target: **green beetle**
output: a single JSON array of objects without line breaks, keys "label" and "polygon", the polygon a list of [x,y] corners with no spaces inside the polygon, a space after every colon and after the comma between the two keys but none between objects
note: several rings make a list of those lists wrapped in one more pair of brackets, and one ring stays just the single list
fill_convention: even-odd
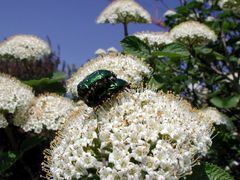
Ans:
[{"label": "green beetle", "polygon": [[96,84],[101,84],[101,83],[106,81],[107,80],[116,79],[116,75],[112,72],[107,70],[98,70],[89,75],[80,82],[77,87],[78,93],[78,94],[81,98],[82,93],[84,95],[90,88]]},{"label": "green beetle", "polygon": [[105,100],[113,95],[117,93],[121,90],[125,88],[128,84],[127,82],[121,79],[117,79],[115,74],[113,72],[106,70],[98,70],[87,76],[84,80],[79,83],[77,88],[78,92],[79,99],[83,100],[88,106],[92,107],[96,106],[100,104]]}]

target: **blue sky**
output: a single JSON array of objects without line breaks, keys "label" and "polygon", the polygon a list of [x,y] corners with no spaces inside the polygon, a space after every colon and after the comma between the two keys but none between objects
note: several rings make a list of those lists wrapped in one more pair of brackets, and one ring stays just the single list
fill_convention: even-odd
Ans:
[{"label": "blue sky", "polygon": [[[6,37],[17,34],[32,34],[46,40],[48,36],[51,41],[53,49],[56,50],[59,45],[60,47],[60,58],[69,64],[73,64],[79,66],[94,56],[94,52],[99,48],[107,49],[112,46],[120,50],[119,42],[123,39],[123,29],[122,25],[96,24],[96,19],[103,9],[111,2],[107,0],[0,0],[0,20],[1,24],[0,29],[0,41],[3,41]],[[149,13],[156,17],[162,17],[162,15],[168,8],[161,6],[159,1],[157,2],[153,0],[138,0],[136,1],[149,11]],[[130,24],[129,29],[129,34],[139,31],[144,31],[148,30],[153,31],[162,31],[160,27],[151,24],[145,25]],[[165,0],[165,1],[169,8],[173,8],[178,4],[178,0]],[[159,16],[156,12],[156,6],[160,8]]]}]

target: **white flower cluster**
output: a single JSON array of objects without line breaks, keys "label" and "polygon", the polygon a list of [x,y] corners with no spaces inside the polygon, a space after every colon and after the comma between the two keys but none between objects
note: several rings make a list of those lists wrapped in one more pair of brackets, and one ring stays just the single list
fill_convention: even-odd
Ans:
[{"label": "white flower cluster", "polygon": [[216,109],[212,107],[207,107],[209,108],[205,108],[199,111],[199,113],[205,118],[203,119],[207,119],[209,123],[218,125],[223,124],[228,125],[229,121],[227,117],[223,114],[221,113]]},{"label": "white flower cluster", "polygon": [[195,0],[195,1],[200,3],[204,3],[204,0]]},{"label": "white flower cluster", "polygon": [[213,31],[207,26],[196,21],[186,21],[174,27],[170,32],[170,33],[176,40],[189,45],[198,44],[203,44],[207,43],[211,41],[215,41],[217,38],[217,37],[214,31]]},{"label": "white flower cluster", "polygon": [[98,56],[102,56],[106,54],[106,51],[105,50],[100,48],[101,49],[97,49],[95,52],[95,55]]},{"label": "white flower cluster", "polygon": [[164,17],[170,17],[175,15],[177,13],[173,10],[168,10],[164,13]]},{"label": "white flower cluster", "polygon": [[15,57],[16,58],[21,60],[24,59],[30,60],[31,59],[38,60],[44,57],[45,56],[50,55],[51,51],[51,50],[48,44],[44,41],[35,36],[31,35],[17,35],[10,37],[1,43],[0,44],[0,55],[10,55]]},{"label": "white flower cluster", "polygon": [[238,0],[220,0],[218,3],[219,6],[224,10],[232,10],[236,15],[240,16],[240,10],[239,12],[240,5],[240,1]]},{"label": "white flower cluster", "polygon": [[118,53],[118,50],[116,48],[112,47],[111,47],[107,49],[108,53]]},{"label": "white flower cluster", "polygon": [[0,113],[0,128],[4,128],[8,126],[8,123],[6,119],[2,113]]},{"label": "white flower cluster", "polygon": [[101,179],[177,179],[191,172],[192,166],[196,163],[199,156],[206,154],[212,142],[211,137],[213,129],[211,123],[195,109],[192,109],[188,103],[170,94],[157,93],[150,90],[144,90],[140,91],[126,91],[119,94],[116,98],[100,107],[94,113],[91,108],[84,108],[80,111],[69,116],[66,124],[52,144],[51,149],[45,151],[46,162],[42,164],[43,168],[48,174],[49,179],[68,179],[93,178],[97,176]]},{"label": "white flower cluster", "polygon": [[172,43],[174,40],[172,36],[167,32],[137,32],[139,33],[135,33],[134,36],[135,36],[141,40],[142,40],[149,44],[149,45],[154,47],[155,46],[160,46]]},{"label": "white flower cluster", "polygon": [[240,5],[240,1],[238,0],[220,0],[218,3],[219,6],[224,9],[227,8],[228,9],[235,8],[237,8],[235,7]]},{"label": "white flower cluster", "polygon": [[13,114],[17,109],[21,109],[27,105],[34,97],[34,95],[31,88],[28,86],[22,83],[18,80],[14,78],[4,74],[0,74],[0,112],[3,111],[5,111]]},{"label": "white flower cluster", "polygon": [[208,18],[207,16],[205,20],[208,22],[212,22],[216,20],[216,18],[212,16],[208,16]]},{"label": "white flower cluster", "polygon": [[96,50],[95,53],[96,56],[103,56],[107,54],[108,51],[109,54],[113,54],[118,53],[118,50],[116,49],[117,48],[111,47],[107,49],[107,53],[104,49],[100,49],[102,48]]},{"label": "white flower cluster", "polygon": [[45,128],[49,130],[57,130],[61,127],[65,120],[65,117],[69,115],[69,113],[75,109],[76,108],[73,102],[70,100],[54,94],[44,94],[40,96],[35,98],[29,105],[20,111],[16,111],[16,118],[14,119],[14,123],[16,126],[20,126],[26,132],[34,130],[35,133],[40,133]]},{"label": "white flower cluster", "polygon": [[149,76],[151,72],[148,66],[138,59],[136,57],[127,55],[115,54],[108,54],[104,56],[99,56],[89,61],[81,67],[79,69],[67,82],[67,91],[71,93],[75,96],[77,96],[77,85],[88,75],[98,70],[103,69],[111,71],[117,75],[117,77],[129,82],[129,84],[130,82],[132,87],[140,86],[142,81],[145,76]]},{"label": "white flower cluster", "polygon": [[109,23],[113,24],[120,23],[127,23],[131,22],[142,23],[150,23],[151,21],[151,17],[149,13],[146,10],[133,0],[115,0],[103,11],[97,19],[97,23]]}]

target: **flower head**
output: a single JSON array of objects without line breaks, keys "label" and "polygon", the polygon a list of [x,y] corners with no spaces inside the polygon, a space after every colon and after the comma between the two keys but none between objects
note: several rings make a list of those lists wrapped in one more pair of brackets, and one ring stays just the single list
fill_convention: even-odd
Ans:
[{"label": "flower head", "polygon": [[147,43],[151,46],[159,46],[169,44],[173,42],[174,40],[172,36],[167,32],[138,32],[133,35],[140,39],[146,42]]},{"label": "flower head", "polygon": [[212,107],[207,107],[209,108],[205,108],[199,111],[199,112],[204,118],[205,119],[206,119],[208,123],[213,124],[219,125],[222,124],[228,125],[229,123],[229,119],[224,114],[220,113],[217,109]]},{"label": "flower head", "polygon": [[4,128],[8,126],[8,123],[6,119],[2,113],[0,113],[0,128]]},{"label": "flower head", "polygon": [[107,49],[108,53],[118,53],[118,50],[116,48],[112,47],[111,47]]},{"label": "flower head", "polygon": [[1,43],[0,46],[0,56],[9,55],[21,60],[24,59],[30,60],[31,59],[37,60],[41,59],[45,56],[47,56],[51,54],[51,50],[48,44],[44,41],[35,36],[31,35],[17,35],[9,37],[7,40],[6,40]]},{"label": "flower head", "polygon": [[165,17],[170,17],[175,15],[177,13],[175,11],[171,10],[167,10],[164,14]]},{"label": "flower head", "polygon": [[239,7],[240,9],[240,1],[238,0],[220,0],[218,3],[219,6],[224,10],[230,10],[235,14],[238,16],[240,16]]},{"label": "flower head", "polygon": [[16,110],[21,109],[28,105],[30,102],[34,97],[34,95],[31,88],[28,86],[22,83],[18,80],[14,78],[7,75],[3,74],[0,73],[0,113],[1,111],[5,111],[8,113],[14,113]]},{"label": "flower head", "polygon": [[52,144],[51,149],[45,151],[47,161],[43,163],[43,168],[47,171],[50,178],[57,179],[67,179],[98,176],[102,179],[149,179],[157,177],[161,179],[176,179],[189,173],[198,156],[205,155],[211,144],[212,124],[207,124],[203,123],[203,116],[199,115],[198,110],[192,109],[188,103],[170,94],[157,93],[150,90],[137,91],[133,90],[123,92],[110,102],[106,102],[103,106],[98,108],[94,113],[91,108],[86,108],[69,116],[66,124]]},{"label": "flower head", "polygon": [[97,23],[108,23],[112,24],[121,23],[127,23],[131,22],[140,23],[150,23],[151,21],[151,17],[149,13],[146,10],[133,0],[115,0],[103,11],[97,19]]},{"label": "flower head", "polygon": [[100,48],[101,49],[97,49],[95,52],[95,55],[98,56],[102,56],[106,54],[106,51],[105,50]]},{"label": "flower head", "polygon": [[65,120],[65,118],[69,113],[75,109],[75,106],[73,102],[67,99],[57,95],[53,94],[44,94],[40,96],[35,98],[26,108],[16,113],[16,117],[14,120],[14,124],[23,128],[23,130],[27,132],[28,131],[34,130],[35,133],[39,133],[45,128],[49,130],[57,130],[61,127]]},{"label": "flower head", "polygon": [[211,41],[215,41],[217,38],[216,34],[208,27],[207,26],[196,21],[186,21],[174,27],[170,32],[170,33],[176,40],[186,44],[191,44],[189,45],[198,44],[203,44],[207,43]]},{"label": "flower head", "polygon": [[239,8],[240,5],[240,1],[238,0],[220,0],[218,3],[218,4],[221,8],[226,9],[236,8],[237,5]]},{"label": "flower head", "polygon": [[127,55],[115,54],[109,54],[104,56],[99,56],[96,58],[89,61],[81,67],[79,69],[67,82],[67,91],[72,93],[73,95],[77,97],[77,86],[85,77],[94,72],[98,70],[103,69],[111,71],[118,76],[116,77],[124,80],[131,84],[132,87],[139,86],[140,86],[144,77],[150,75],[150,70],[148,66],[141,61],[135,57]]}]

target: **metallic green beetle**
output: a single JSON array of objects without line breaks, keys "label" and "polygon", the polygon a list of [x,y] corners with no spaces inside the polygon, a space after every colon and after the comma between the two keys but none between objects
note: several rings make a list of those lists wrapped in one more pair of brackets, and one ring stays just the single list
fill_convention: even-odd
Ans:
[{"label": "metallic green beetle", "polygon": [[100,104],[105,100],[109,98],[113,95],[117,93],[121,90],[125,88],[128,84],[127,82],[121,79],[117,79],[115,74],[113,72],[106,70],[98,70],[87,76],[84,80],[79,83],[77,89],[78,89],[78,93],[79,99],[84,100],[87,105],[92,107],[96,106]]},{"label": "metallic green beetle", "polygon": [[89,75],[80,82],[77,87],[78,91],[78,94],[81,98],[82,93],[84,93],[83,95],[93,86],[97,83],[101,83],[105,81],[106,81],[106,79],[110,80],[111,79],[116,79],[116,75],[110,71],[106,70],[99,70],[97,71],[96,71]]}]

